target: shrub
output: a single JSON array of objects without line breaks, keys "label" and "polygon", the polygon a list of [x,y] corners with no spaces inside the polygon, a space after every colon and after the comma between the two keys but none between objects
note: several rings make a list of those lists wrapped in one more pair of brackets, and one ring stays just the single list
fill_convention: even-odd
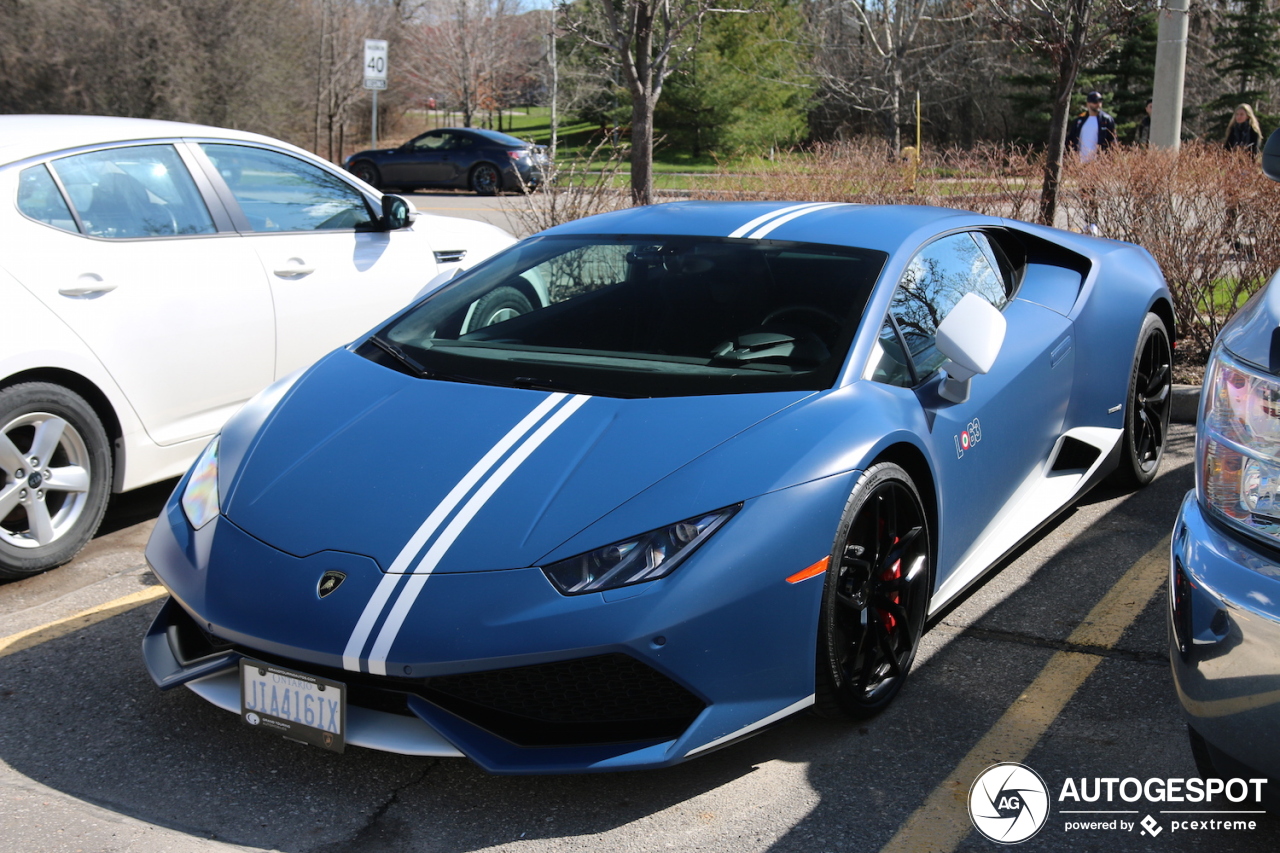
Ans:
[{"label": "shrub", "polygon": [[1263,285],[1280,262],[1280,187],[1263,177],[1256,163],[1242,152],[1228,152],[1214,145],[1192,144],[1177,153],[1151,149],[1121,149],[1086,164],[1072,164],[1069,170],[1069,200],[1065,206],[1068,226],[1082,231],[1088,222],[1096,223],[1102,235],[1143,245],[1158,262],[1173,293],[1179,333],[1192,348],[1205,353],[1227,320]]}]

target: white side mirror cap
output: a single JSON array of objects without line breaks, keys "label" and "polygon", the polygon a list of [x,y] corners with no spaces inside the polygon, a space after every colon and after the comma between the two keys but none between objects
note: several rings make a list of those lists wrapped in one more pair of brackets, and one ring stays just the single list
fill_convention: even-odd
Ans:
[{"label": "white side mirror cap", "polygon": [[1003,314],[986,300],[973,293],[967,293],[953,308],[937,329],[936,345],[939,351],[950,360],[944,366],[947,376],[939,390],[940,396],[952,402],[963,402],[968,399],[970,381],[974,375],[987,373],[993,366],[1003,343],[1007,328],[1006,320]]}]

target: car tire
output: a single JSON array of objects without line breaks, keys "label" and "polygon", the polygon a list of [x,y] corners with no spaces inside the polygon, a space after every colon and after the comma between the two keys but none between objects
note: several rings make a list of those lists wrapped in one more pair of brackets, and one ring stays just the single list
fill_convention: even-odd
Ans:
[{"label": "car tire", "polygon": [[862,474],[845,506],[826,576],[820,614],[814,711],[823,717],[865,719],[885,710],[901,689],[913,661],[925,626],[932,587],[932,555],[928,522],[921,497],[909,474],[896,464],[886,462],[871,466]]},{"label": "car tire", "polygon": [[68,562],[84,547],[96,531],[106,510],[112,478],[112,461],[107,437],[99,417],[83,398],[63,386],[41,382],[16,384],[0,391],[0,579],[13,579],[34,575]]},{"label": "car tire", "polygon": [[503,286],[494,289],[477,301],[467,326],[467,333],[531,312],[533,308],[527,296],[515,287]]},{"label": "car tire", "polygon": [[501,172],[495,166],[489,163],[481,163],[472,168],[469,178],[469,184],[472,190],[479,195],[496,195],[500,191],[502,182]]},{"label": "car tire", "polygon": [[1157,314],[1148,313],[1139,334],[1126,399],[1122,455],[1117,477],[1121,485],[1144,486],[1155,478],[1162,460],[1166,442],[1172,402],[1172,358],[1168,332]]},{"label": "car tire", "polygon": [[350,172],[357,178],[379,190],[384,189],[381,183],[380,172],[376,165],[368,161],[358,161],[350,166]]}]

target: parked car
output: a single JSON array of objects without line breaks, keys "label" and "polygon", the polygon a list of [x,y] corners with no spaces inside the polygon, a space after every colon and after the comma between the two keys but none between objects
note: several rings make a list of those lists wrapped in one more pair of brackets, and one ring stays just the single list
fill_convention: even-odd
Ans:
[{"label": "parked car", "polygon": [[0,299],[6,332],[0,336],[0,578],[17,578],[65,563],[89,540],[99,524],[110,492],[128,490],[181,474],[228,417],[259,390],[367,330],[410,301],[436,276],[466,267],[514,241],[506,232],[478,223],[416,214],[402,198],[381,195],[333,166],[293,146],[256,134],[179,123],[103,117],[0,116],[0,224],[7,246],[0,260]]},{"label": "parked car", "polygon": [[[1173,529],[1169,594],[1170,656],[1175,685],[1188,725],[1188,734],[1199,771],[1206,777],[1260,776],[1280,780],[1280,709],[1276,692],[1280,684],[1280,349],[1280,289],[1274,276],[1220,332],[1206,368],[1197,428],[1195,489],[1185,496]],[[1262,165],[1268,177],[1280,181],[1280,133],[1274,133],[1266,143]]]},{"label": "parked car", "polygon": [[[1170,399],[1171,298],[1154,260],[1137,246],[948,209],[825,204],[689,202],[637,208],[560,225],[498,254],[296,378],[273,386],[230,421],[177,488],[147,546],[147,560],[171,594],[143,642],[148,669],[162,689],[184,685],[251,724],[338,750],[348,743],[409,754],[466,756],[496,772],[588,771],[663,766],[704,754],[806,708],[859,719],[882,711],[901,689],[929,615],[937,613],[1064,507],[1112,471],[1139,485],[1153,479],[1163,454]],[[525,300],[500,321],[475,329],[470,318],[496,293]]]},{"label": "parked car", "polygon": [[424,188],[468,188],[481,195],[493,195],[506,190],[529,190],[541,184],[550,165],[545,146],[535,145],[504,133],[476,128],[448,128],[425,132],[396,148],[360,151],[346,159],[346,168],[366,183],[381,188],[393,187],[406,190]]}]

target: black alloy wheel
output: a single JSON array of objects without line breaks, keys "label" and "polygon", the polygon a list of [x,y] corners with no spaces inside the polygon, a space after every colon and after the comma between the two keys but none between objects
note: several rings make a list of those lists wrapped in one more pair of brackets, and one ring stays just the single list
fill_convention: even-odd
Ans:
[{"label": "black alloy wheel", "polygon": [[1125,444],[1120,476],[1132,485],[1143,486],[1154,479],[1161,463],[1165,447],[1172,403],[1172,365],[1171,348],[1166,327],[1156,314],[1147,315],[1139,335],[1129,386],[1123,439]]},{"label": "black alloy wheel", "polygon": [[887,707],[901,689],[913,661],[926,623],[932,580],[930,539],[927,519],[919,493],[907,471],[892,463],[879,463],[864,471],[847,502],[826,579],[819,632],[815,712],[823,716],[862,719],[875,715]]},{"label": "black alloy wheel", "polygon": [[479,195],[496,195],[501,187],[501,175],[496,167],[488,163],[481,163],[474,167],[470,176],[470,185],[472,190]]},{"label": "black alloy wheel", "polygon": [[377,167],[373,163],[366,161],[358,161],[352,165],[350,171],[357,178],[365,182],[378,189],[382,189],[380,181],[380,173]]}]

